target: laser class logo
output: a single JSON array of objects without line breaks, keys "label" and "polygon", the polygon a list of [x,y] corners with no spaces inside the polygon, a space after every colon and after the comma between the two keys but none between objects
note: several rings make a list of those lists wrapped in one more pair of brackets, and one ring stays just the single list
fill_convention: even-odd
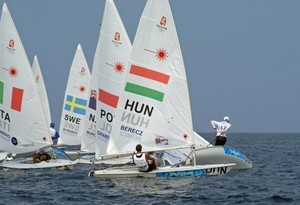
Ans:
[{"label": "laser class logo", "polygon": [[10,77],[14,78],[18,76],[19,72],[17,68],[15,67],[11,67],[10,69],[9,67],[9,71],[8,69]]},{"label": "laser class logo", "polygon": [[159,62],[164,62],[168,57],[168,53],[166,49],[164,48],[160,48],[156,49],[156,51],[151,50],[147,49],[143,49],[146,51],[152,53],[154,53],[156,58]]},{"label": "laser class logo", "polygon": [[86,89],[85,86],[80,86],[79,89],[80,92],[83,93],[84,93]]},{"label": "laser class logo", "polygon": [[114,64],[106,63],[108,65],[114,68],[115,72],[118,74],[122,74],[124,72],[125,68],[125,66],[123,62],[119,61],[115,62]]}]

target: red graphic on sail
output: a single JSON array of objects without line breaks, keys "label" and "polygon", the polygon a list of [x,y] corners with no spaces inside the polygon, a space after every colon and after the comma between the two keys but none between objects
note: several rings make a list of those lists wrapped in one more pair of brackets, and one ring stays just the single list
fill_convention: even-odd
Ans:
[{"label": "red graphic on sail", "polygon": [[14,48],[14,40],[12,38],[9,42],[9,48]]},{"label": "red graphic on sail", "polygon": [[105,104],[114,108],[116,108],[118,103],[119,98],[120,97],[105,91],[101,89],[99,89],[99,101]]},{"label": "red graphic on sail", "polygon": [[115,32],[114,39],[116,41],[120,41],[120,33],[119,32]]},{"label": "red graphic on sail", "polygon": [[157,49],[157,51],[156,56],[157,60],[162,61],[166,60],[167,56],[168,58],[168,54],[166,50],[167,49],[161,48]]},{"label": "red graphic on sail", "polygon": [[83,92],[81,93],[85,92],[86,88],[84,86],[80,86],[79,88],[80,92]]},{"label": "red graphic on sail", "polygon": [[18,73],[18,69],[14,67],[11,67],[9,70],[9,75],[14,78],[17,77]]},{"label": "red graphic on sail", "polygon": [[156,51],[154,51],[147,49],[143,49],[148,52],[155,53],[155,56],[158,61],[164,61],[168,58],[168,54],[167,50],[163,48],[161,48],[157,49]]},{"label": "red graphic on sail", "polygon": [[19,88],[13,87],[12,90],[11,108],[12,109],[20,112],[22,107],[23,94],[24,90]]},{"label": "red graphic on sail", "polygon": [[162,26],[166,26],[167,20],[165,16],[162,16],[160,22],[161,27]]},{"label": "red graphic on sail", "polygon": [[118,61],[113,65],[109,63],[105,63],[108,65],[114,67],[115,72],[118,74],[122,74],[124,72],[125,68],[125,66],[122,62]]},{"label": "red graphic on sail", "polygon": [[114,68],[115,66],[115,71],[119,74],[123,73],[124,71],[124,64],[121,62],[116,62]]},{"label": "red graphic on sail", "polygon": [[158,72],[150,69],[141,67],[136,65],[131,65],[130,72],[130,74],[133,74],[142,77],[157,81],[158,82],[165,84],[168,84],[170,77],[170,76],[163,73]]}]

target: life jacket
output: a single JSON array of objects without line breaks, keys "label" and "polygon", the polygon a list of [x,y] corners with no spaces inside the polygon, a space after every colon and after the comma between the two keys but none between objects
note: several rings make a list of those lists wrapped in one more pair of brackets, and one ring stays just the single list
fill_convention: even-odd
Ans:
[{"label": "life jacket", "polygon": [[142,154],[138,154],[134,155],[134,162],[136,166],[137,166],[139,171],[143,172],[147,171],[149,166],[147,162],[147,160],[144,153],[140,153]]}]

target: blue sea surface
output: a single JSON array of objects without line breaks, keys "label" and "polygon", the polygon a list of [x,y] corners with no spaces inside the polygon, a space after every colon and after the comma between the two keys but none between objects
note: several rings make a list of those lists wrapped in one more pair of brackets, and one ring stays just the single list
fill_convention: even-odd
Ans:
[{"label": "blue sea surface", "polygon": [[[0,204],[6,205],[13,204],[132,204],[228,204],[259,204],[263,205],[274,204],[300,204],[300,165],[299,161],[300,145],[300,134],[294,134],[262,133],[258,134],[248,133],[231,133],[228,139],[226,146],[236,149],[247,155],[252,160],[253,168],[245,171],[231,172],[223,176],[213,176],[209,177],[205,176],[174,179],[125,178],[113,179],[104,179],[88,177],[88,172],[93,169],[93,166],[87,165],[76,165],[73,171],[46,170],[34,171],[6,170],[0,169]],[[213,140],[213,133],[201,133],[199,134],[209,141]]]}]

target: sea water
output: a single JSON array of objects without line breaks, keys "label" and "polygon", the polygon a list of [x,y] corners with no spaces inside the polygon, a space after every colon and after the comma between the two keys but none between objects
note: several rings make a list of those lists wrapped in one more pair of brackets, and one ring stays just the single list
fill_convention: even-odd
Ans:
[{"label": "sea water", "polygon": [[[0,204],[88,204],[214,204],[256,204],[266,205],[271,204],[300,204],[300,167],[299,152],[300,134],[280,134],[262,133],[258,134],[248,133],[231,133],[228,138],[227,146],[238,150],[244,153],[252,160],[253,168],[245,171],[233,172],[223,176],[215,176],[209,177],[205,176],[174,179],[123,178],[115,179],[104,179],[88,177],[88,172],[94,168],[89,165],[76,165],[73,171],[46,171],[48,170],[33,171],[0,170]],[[209,141],[213,140],[213,133],[200,133],[203,137]]]}]

